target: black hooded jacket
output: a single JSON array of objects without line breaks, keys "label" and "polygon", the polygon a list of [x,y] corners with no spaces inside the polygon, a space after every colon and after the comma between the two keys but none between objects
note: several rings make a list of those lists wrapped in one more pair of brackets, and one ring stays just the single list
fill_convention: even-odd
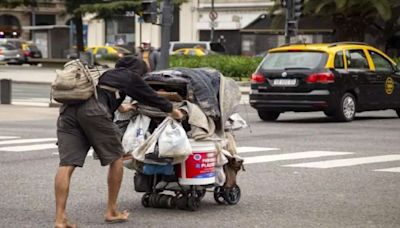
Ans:
[{"label": "black hooded jacket", "polygon": [[146,72],[146,66],[143,60],[133,57],[125,57],[117,61],[114,69],[105,72],[99,79],[99,85],[106,85],[119,90],[119,97],[118,99],[115,93],[104,89],[98,88],[98,97],[100,102],[106,105],[111,113],[112,114],[114,113],[124,100],[127,95],[140,103],[158,108],[167,113],[171,112],[173,108],[172,104],[167,99],[158,96],[156,92],[142,79],[142,75]]}]

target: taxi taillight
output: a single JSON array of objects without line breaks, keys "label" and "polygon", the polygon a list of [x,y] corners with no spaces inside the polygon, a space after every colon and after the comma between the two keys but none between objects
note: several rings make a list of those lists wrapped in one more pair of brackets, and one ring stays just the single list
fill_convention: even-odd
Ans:
[{"label": "taxi taillight", "polygon": [[254,73],[253,75],[252,73],[251,79],[251,83],[260,84],[266,83],[265,82],[265,78],[263,74],[259,73]]},{"label": "taxi taillight", "polygon": [[329,72],[324,72],[320,73],[317,73],[309,75],[305,80],[308,83],[321,83],[323,84],[334,83],[334,78],[335,80],[334,74]]}]

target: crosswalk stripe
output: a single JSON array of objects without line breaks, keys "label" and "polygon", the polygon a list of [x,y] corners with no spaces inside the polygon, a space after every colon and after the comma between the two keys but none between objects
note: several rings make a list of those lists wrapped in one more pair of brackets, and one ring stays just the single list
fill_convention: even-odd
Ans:
[{"label": "crosswalk stripe", "polygon": [[0,145],[11,144],[17,144],[32,143],[45,142],[54,141],[58,140],[55,138],[41,138],[37,139],[24,139],[12,140],[0,141]]},{"label": "crosswalk stripe", "polygon": [[279,148],[275,148],[259,147],[237,147],[237,152],[239,153],[243,153],[260,152],[264,152],[269,151],[280,150]]},{"label": "crosswalk stripe", "polygon": [[400,172],[400,167],[392,167],[394,168],[380,169],[379,169],[373,171],[386,172]]},{"label": "crosswalk stripe", "polygon": [[0,136],[0,140],[5,139],[16,139],[21,137],[13,136]]},{"label": "crosswalk stripe", "polygon": [[43,144],[29,145],[23,146],[5,147],[0,147],[0,151],[13,152],[18,152],[31,151],[38,150],[51,149],[58,148],[56,147],[58,146],[53,143],[49,144]]},{"label": "crosswalk stripe", "polygon": [[299,159],[312,158],[330,156],[335,156],[353,154],[350,152],[341,152],[321,151],[306,151],[308,152],[290,153],[284,154],[268,155],[260,156],[244,157],[244,164],[260,163],[278,161]]},{"label": "crosswalk stripe", "polygon": [[327,168],[342,167],[358,165],[372,163],[376,163],[392,161],[400,160],[400,155],[396,154],[391,155],[376,156],[364,157],[354,158],[342,159],[330,160],[326,161],[316,162],[303,163],[295,164],[285,165],[283,166],[290,167],[296,167],[317,168]]}]

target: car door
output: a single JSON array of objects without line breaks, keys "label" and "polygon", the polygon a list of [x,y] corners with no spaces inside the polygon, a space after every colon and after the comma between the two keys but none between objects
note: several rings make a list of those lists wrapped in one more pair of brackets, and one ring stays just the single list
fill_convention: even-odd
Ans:
[{"label": "car door", "polygon": [[[368,50],[368,53],[374,66],[374,71],[376,72],[377,82],[377,86],[378,86],[377,90],[379,98],[384,106],[383,108],[391,108],[395,107],[395,103],[399,103],[400,93],[398,86],[399,80],[398,82],[399,76],[395,73],[395,68],[391,62],[385,57],[379,53],[372,50]],[[396,87],[397,84],[397,89]]]},{"label": "car door", "polygon": [[358,108],[363,110],[372,109],[375,107],[380,105],[380,100],[378,99],[377,92],[378,84],[375,72],[371,70],[371,67],[368,61],[366,53],[363,48],[355,48],[351,49],[347,49],[346,52],[347,69],[348,69],[350,76],[354,82],[358,87],[358,98],[357,100],[358,104]]}]

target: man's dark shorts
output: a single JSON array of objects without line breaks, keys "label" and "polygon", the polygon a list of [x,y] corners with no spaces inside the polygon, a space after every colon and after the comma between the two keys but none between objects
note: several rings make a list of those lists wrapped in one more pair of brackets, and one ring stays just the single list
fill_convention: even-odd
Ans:
[{"label": "man's dark shorts", "polygon": [[60,166],[77,166],[82,167],[90,147],[92,147],[99,158],[102,166],[105,166],[120,158],[123,154],[123,150],[121,142],[121,134],[118,128],[112,121],[112,116],[103,105],[93,98],[91,98],[84,103],[79,105],[63,105],[60,109],[60,115],[57,122],[57,131],[58,145],[60,160]]}]

